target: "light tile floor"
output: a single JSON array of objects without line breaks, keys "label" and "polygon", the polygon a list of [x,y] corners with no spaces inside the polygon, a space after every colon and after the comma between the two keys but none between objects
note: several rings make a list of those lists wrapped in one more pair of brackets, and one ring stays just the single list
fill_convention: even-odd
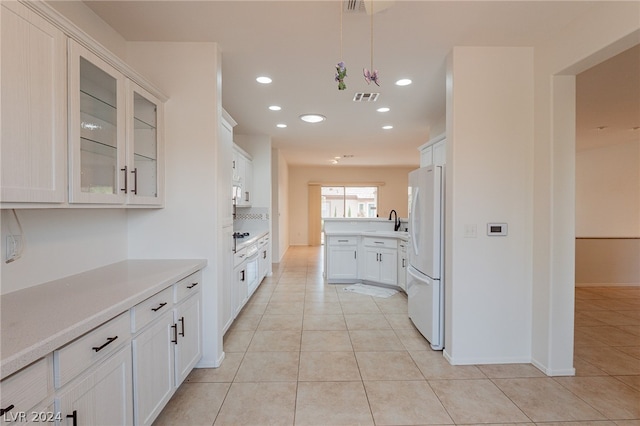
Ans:
[{"label": "light tile floor", "polygon": [[323,284],[322,255],[320,248],[291,247],[282,263],[275,265],[273,277],[267,278],[247,304],[224,338],[225,360],[219,369],[195,369],[158,418],[155,425],[432,425],[466,424],[620,426],[640,426],[640,287],[576,288],[575,347],[576,377],[547,377],[530,364],[502,365],[450,366],[440,352],[432,351],[407,318],[407,297],[401,293],[385,299],[344,292],[343,286]]}]

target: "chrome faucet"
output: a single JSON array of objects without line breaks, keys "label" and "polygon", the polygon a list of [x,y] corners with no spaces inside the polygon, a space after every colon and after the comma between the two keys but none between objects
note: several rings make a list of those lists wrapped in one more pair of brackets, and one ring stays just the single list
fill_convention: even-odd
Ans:
[{"label": "chrome faucet", "polygon": [[392,216],[395,216],[394,221],[394,231],[398,231],[400,228],[401,224],[399,219],[398,218],[397,213],[395,209],[392,209],[390,212],[388,221],[389,220],[392,220]]}]

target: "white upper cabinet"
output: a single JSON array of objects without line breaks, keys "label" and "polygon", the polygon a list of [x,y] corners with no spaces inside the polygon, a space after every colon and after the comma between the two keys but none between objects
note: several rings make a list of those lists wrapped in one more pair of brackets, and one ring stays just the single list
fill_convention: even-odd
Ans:
[{"label": "white upper cabinet", "polygon": [[76,42],[71,40],[69,44],[69,114],[70,188],[69,201],[73,203],[108,203],[121,204],[125,202],[128,189],[128,172],[126,163],[125,130],[125,75]]},{"label": "white upper cabinet", "polygon": [[420,167],[426,167],[432,165],[446,165],[446,134],[442,134],[435,137],[428,142],[418,148],[420,152]]},{"label": "white upper cabinet", "polygon": [[127,176],[125,193],[127,194],[129,204],[162,205],[163,201],[164,168],[163,157],[162,121],[164,104],[150,93],[128,79],[127,84],[127,163],[125,167]]},{"label": "white upper cabinet", "polygon": [[163,117],[163,103],[153,95],[129,79],[121,72],[75,41],[69,41],[69,111],[70,185],[69,202],[74,203],[120,204],[161,206],[163,202],[164,169],[162,121]]},{"label": "white upper cabinet", "polygon": [[233,172],[232,178],[233,182],[233,195],[235,205],[239,207],[251,207],[252,199],[253,166],[251,157],[246,152],[236,145],[234,143],[233,150],[232,168]]},{"label": "white upper cabinet", "polygon": [[0,2],[1,78],[1,116],[0,120],[1,174],[0,202],[5,203],[66,203],[67,147],[66,129],[67,91],[66,37],[63,32],[19,2]]}]

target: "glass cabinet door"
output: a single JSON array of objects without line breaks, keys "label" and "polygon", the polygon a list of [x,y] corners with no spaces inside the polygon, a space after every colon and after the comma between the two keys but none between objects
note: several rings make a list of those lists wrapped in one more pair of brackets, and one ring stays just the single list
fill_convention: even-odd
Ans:
[{"label": "glass cabinet door", "polygon": [[160,126],[162,115],[162,103],[152,95],[132,82],[128,80],[128,97],[129,101],[128,108],[129,127],[128,140],[128,161],[129,173],[128,202],[134,204],[152,204],[156,205],[162,203],[161,190],[163,168],[161,159],[162,149]]},{"label": "glass cabinet door", "polygon": [[70,125],[69,132],[71,152],[70,177],[70,201],[84,203],[121,203],[125,201],[124,193],[126,185],[124,115],[124,76],[105,62],[75,42],[70,42],[69,56],[70,66]]}]

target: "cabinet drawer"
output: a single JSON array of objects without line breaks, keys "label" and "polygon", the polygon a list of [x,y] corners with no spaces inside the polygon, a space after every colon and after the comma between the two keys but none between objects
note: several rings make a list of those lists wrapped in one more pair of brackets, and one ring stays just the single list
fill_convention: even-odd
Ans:
[{"label": "cabinet drawer", "polygon": [[384,247],[388,248],[397,249],[398,240],[393,238],[384,238],[364,237],[364,245],[372,247]]},{"label": "cabinet drawer", "polygon": [[140,330],[156,318],[159,318],[163,313],[172,309],[173,302],[172,293],[172,287],[169,287],[137,305],[132,308],[131,315],[131,329],[134,333]]},{"label": "cabinet drawer", "polygon": [[61,387],[94,363],[112,353],[124,343],[130,341],[130,330],[131,326],[129,310],[93,330],[69,344],[54,352],[54,382],[56,389]]},{"label": "cabinet drawer", "polygon": [[51,374],[52,370],[47,358],[43,358],[27,367],[4,379],[0,384],[1,391],[0,393],[1,407],[4,412],[3,420],[11,418],[11,414],[16,415],[21,412],[27,412],[43,400],[49,393],[51,381]]},{"label": "cabinet drawer", "polygon": [[175,293],[174,302],[177,303],[184,299],[190,295],[195,293],[201,290],[202,286],[202,272],[197,272],[181,280],[174,285],[175,289]]},{"label": "cabinet drawer", "polygon": [[332,245],[356,245],[358,241],[358,237],[356,236],[330,236],[328,239],[328,243]]}]

